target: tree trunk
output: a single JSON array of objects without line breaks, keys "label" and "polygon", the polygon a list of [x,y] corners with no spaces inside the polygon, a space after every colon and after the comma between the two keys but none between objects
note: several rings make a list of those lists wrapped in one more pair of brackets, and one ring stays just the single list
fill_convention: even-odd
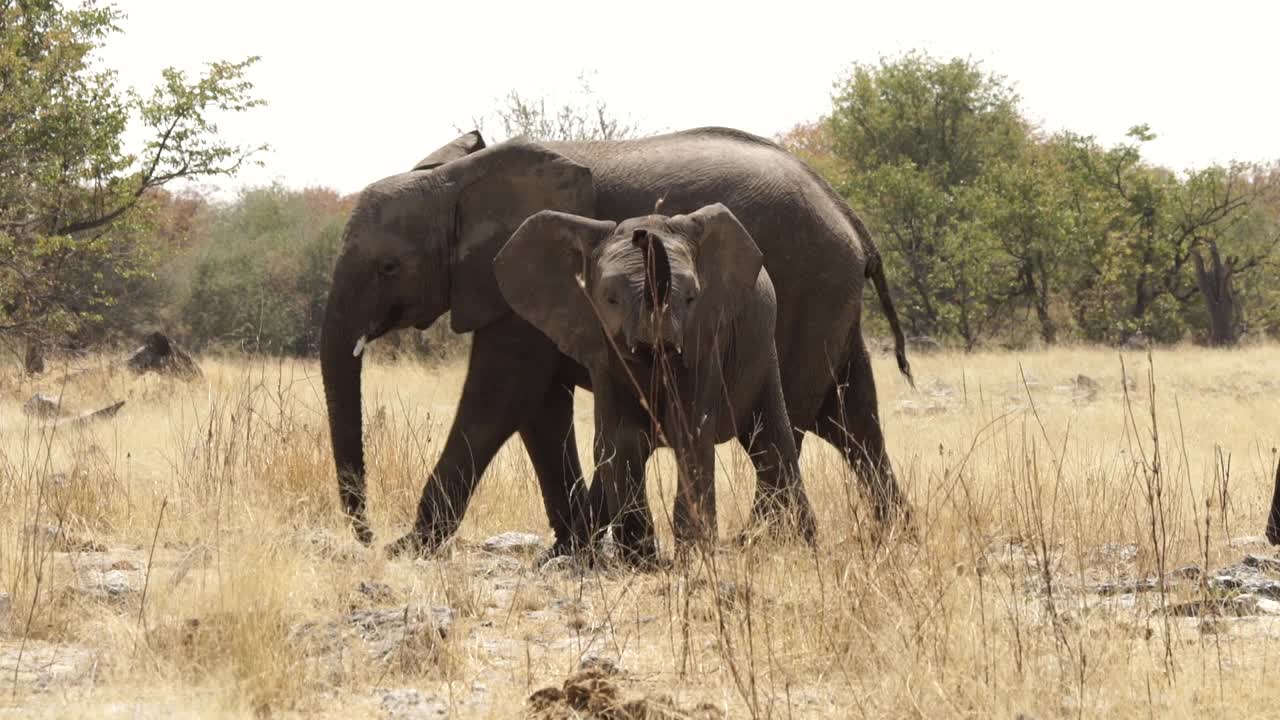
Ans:
[{"label": "tree trunk", "polygon": [[1037,318],[1040,325],[1042,341],[1047,345],[1053,345],[1056,341],[1057,328],[1049,312],[1049,285],[1048,272],[1041,264],[1038,269],[1039,283],[1032,280],[1031,284],[1034,295]]},{"label": "tree trunk", "polygon": [[43,348],[40,342],[35,340],[28,340],[26,344],[24,363],[24,369],[27,374],[32,375],[42,374],[45,370],[45,362]]},{"label": "tree trunk", "polygon": [[1215,346],[1228,346],[1236,344],[1238,340],[1238,309],[1232,283],[1235,269],[1230,262],[1224,263],[1215,241],[1207,240],[1202,243],[1208,247],[1210,256],[1207,264],[1199,249],[1193,250],[1191,254],[1194,264],[1197,284],[1202,296],[1205,300],[1209,323],[1209,344]]},{"label": "tree trunk", "polygon": [[1038,321],[1040,325],[1040,332],[1042,340],[1046,345],[1051,345],[1055,344],[1057,331],[1056,326],[1049,314],[1047,299],[1042,296],[1038,296],[1035,305],[1036,312]]}]

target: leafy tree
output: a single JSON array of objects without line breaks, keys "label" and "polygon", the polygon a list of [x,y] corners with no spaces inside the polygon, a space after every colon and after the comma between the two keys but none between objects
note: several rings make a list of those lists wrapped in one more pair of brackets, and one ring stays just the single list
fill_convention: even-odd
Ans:
[{"label": "leafy tree", "polygon": [[1059,147],[1051,142],[1030,142],[1018,158],[991,164],[976,184],[970,203],[978,231],[989,237],[987,247],[994,255],[985,283],[988,303],[993,307],[1013,310],[1024,308],[1034,313],[1040,338],[1046,345],[1057,341],[1064,320],[1057,308],[1066,279],[1082,258],[1081,227],[1089,220],[1081,214],[1071,187],[1062,181],[1066,175]]},{"label": "leafy tree", "polygon": [[775,141],[807,164],[824,179],[834,187],[838,188],[845,187],[849,180],[850,167],[835,151],[835,142],[832,123],[825,117],[817,121],[796,124],[792,128],[776,137]]},{"label": "leafy tree", "polygon": [[353,201],[325,188],[290,190],[278,185],[243,191],[235,202],[209,206],[199,218],[201,240],[191,251],[190,267],[178,276],[187,278],[175,323],[182,322],[181,332],[192,347],[201,351],[216,348],[298,356],[314,354],[318,346],[321,323],[333,265],[340,248],[342,232]]},{"label": "leafy tree", "polygon": [[1017,110],[1017,96],[1001,77],[986,73],[973,61],[957,59],[944,62],[917,52],[894,59],[882,59],[877,65],[857,64],[837,86],[829,122],[835,156],[849,168],[840,189],[851,203],[868,214],[893,277],[898,279],[902,310],[911,332],[957,335],[972,347],[998,318],[999,305],[986,291],[991,273],[1006,273],[1012,270],[992,255],[993,237],[976,224],[975,213],[985,199],[976,194],[977,183],[989,167],[1017,161],[1027,144],[1027,127]]},{"label": "leafy tree", "polygon": [[[234,174],[259,149],[221,141],[213,116],[245,111],[260,104],[244,75],[257,58],[209,64],[201,76],[191,79],[176,69],[164,70],[161,83],[145,97],[118,85],[116,72],[103,68],[95,53],[118,28],[123,16],[116,8],[88,2],[70,9],[55,0],[0,0],[0,333],[34,346],[101,323],[104,313],[121,302],[120,289],[150,273],[156,256],[146,241],[148,213],[142,212],[152,192],[177,179]],[[127,150],[124,135],[133,120],[148,134],[139,148]]]},{"label": "leafy tree", "polygon": [[[1064,135],[1074,182],[1086,185],[1095,199],[1096,229],[1104,232],[1091,238],[1087,268],[1076,288],[1076,312],[1089,339],[1116,342],[1140,333],[1158,341],[1173,342],[1184,336],[1196,302],[1204,303],[1206,338],[1211,344],[1234,344],[1240,333],[1240,307],[1233,289],[1236,277],[1260,267],[1270,254],[1274,241],[1260,243],[1248,233],[1236,232],[1270,186],[1258,179],[1258,167],[1247,164],[1209,167],[1187,173],[1185,178],[1142,161],[1141,146],[1155,137],[1147,126],[1136,126],[1129,132],[1130,141],[1105,150],[1091,137]],[[1240,253],[1224,255],[1219,248],[1225,242]]]}]

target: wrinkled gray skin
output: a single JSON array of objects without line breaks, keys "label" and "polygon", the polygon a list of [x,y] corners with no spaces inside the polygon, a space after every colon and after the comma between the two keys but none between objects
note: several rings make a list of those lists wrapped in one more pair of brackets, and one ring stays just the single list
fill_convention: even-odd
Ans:
[{"label": "wrinkled gray skin", "polygon": [[[798,478],[798,455],[786,410],[774,341],[776,299],[761,251],[727,207],[716,204],[676,218],[656,215],[616,223],[545,210],[526,220],[494,259],[499,288],[513,309],[555,342],[559,350],[588,368],[595,401],[597,482],[602,483],[619,551],[637,561],[653,561],[657,551],[644,485],[644,465],[650,451],[663,445],[673,448],[679,463],[673,519],[676,540],[684,547],[715,538],[714,444],[745,436],[749,427],[770,487],[787,487],[792,497],[775,499],[778,506],[794,509],[802,533],[811,541],[816,530],[813,514]],[[637,442],[643,454],[635,465],[617,462],[633,453],[619,450]]]},{"label": "wrinkled gray skin", "polygon": [[[426,484],[413,530],[388,548],[392,554],[432,550],[455,531],[481,474],[505,441],[519,432],[535,468],[555,540],[552,552],[567,552],[588,542],[607,509],[602,483],[594,483],[587,499],[574,440],[572,394],[575,387],[591,387],[588,371],[509,307],[494,279],[493,258],[525,219],[544,209],[615,221],[648,214],[662,197],[664,213],[685,214],[718,201],[730,208],[761,249],[778,300],[775,342],[785,398],[798,446],[808,430],[836,445],[869,490],[876,516],[882,523],[907,507],[885,452],[871,367],[860,326],[864,279],[872,279],[894,331],[899,368],[908,373],[902,337],[877,254],[862,223],[831,189],[801,162],[767,140],[729,129],[705,128],[636,140],[546,144],[512,141],[486,149],[478,133],[466,134],[419,162],[413,171],[380,180],[362,191],[344,232],[344,245],[335,266],[322,334],[321,362],[341,502],[362,542],[373,539],[366,518],[361,412],[361,351],[366,343],[396,328],[427,327],[448,310],[454,331],[474,332],[466,382],[442,453]],[[756,502],[795,495],[769,485],[768,460],[753,447],[752,458],[760,473]],[[638,467],[649,450],[639,441],[618,447],[617,463]]]}]

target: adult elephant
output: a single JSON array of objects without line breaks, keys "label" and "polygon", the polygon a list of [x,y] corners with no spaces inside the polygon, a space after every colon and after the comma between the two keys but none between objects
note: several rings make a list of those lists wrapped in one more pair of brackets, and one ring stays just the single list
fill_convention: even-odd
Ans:
[{"label": "adult elephant", "polygon": [[[555,539],[552,552],[566,552],[592,538],[592,524],[575,519],[605,516],[599,482],[592,485],[589,513],[574,436],[572,392],[589,386],[588,372],[509,308],[497,286],[492,263],[497,252],[525,219],[544,208],[613,221],[651,213],[660,198],[664,214],[687,214],[714,202],[728,206],[759,245],[777,294],[776,342],[786,404],[798,441],[810,430],[837,446],[870,491],[877,519],[883,523],[906,506],[885,451],[871,366],[860,326],[864,281],[872,279],[894,333],[898,367],[909,377],[903,338],[877,253],[864,226],[848,206],[805,164],[766,139],[725,128],[703,128],[635,140],[536,144],[518,139],[487,148],[478,132],[468,133],[422,160],[411,171],[377,181],[361,193],[345,229],[342,252],[336,262],[323,326],[321,360],[341,503],[362,543],[373,540],[366,515],[361,413],[361,353],[366,343],[396,328],[426,328],[448,310],[455,332],[474,332],[468,370],[452,428],[421,497],[413,530],[388,548],[392,554],[433,549],[455,532],[480,476],[508,437],[519,432],[533,463]],[[776,477],[761,454],[751,454],[760,478]],[[756,500],[788,495],[758,483]]]}]

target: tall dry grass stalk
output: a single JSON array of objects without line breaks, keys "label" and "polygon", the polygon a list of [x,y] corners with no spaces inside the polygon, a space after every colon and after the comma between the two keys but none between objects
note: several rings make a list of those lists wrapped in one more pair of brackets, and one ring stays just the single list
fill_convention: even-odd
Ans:
[{"label": "tall dry grass stalk", "polygon": [[[435,704],[460,717],[510,717],[524,712],[531,692],[573,676],[585,658],[606,658],[621,671],[591,687],[646,702],[654,716],[803,717],[1046,717],[1263,715],[1280,697],[1273,675],[1280,621],[1260,610],[1241,617],[1209,572],[1268,548],[1236,540],[1261,533],[1280,438],[1276,347],[1229,352],[1187,348],[1143,354],[1084,348],[1017,354],[930,355],[913,358],[920,390],[910,391],[885,358],[875,363],[891,457],[915,508],[915,534],[876,540],[865,501],[837,452],[811,436],[802,449],[803,478],[819,515],[820,548],[768,542],[742,550],[724,542],[685,565],[640,575],[621,569],[532,568],[527,558],[484,553],[477,541],[506,530],[549,534],[532,469],[516,439],[494,460],[453,546],[432,560],[389,561],[354,544],[338,510],[318,367],[307,362],[205,360],[205,381],[187,384],[93,368],[66,381],[0,377],[0,588],[5,592],[0,639],[0,713],[57,717],[137,716],[390,715]],[[466,369],[375,361],[365,371],[371,521],[383,543],[408,527],[424,479],[439,452]],[[436,606],[457,612],[445,638],[404,628],[404,637],[363,637],[343,620],[352,613]],[[748,523],[754,474],[744,453],[729,444],[718,450],[721,538],[730,537]],[[20,404],[36,390],[60,392],[76,410],[127,399],[118,417],[83,428],[50,428],[22,415]],[[669,450],[650,461],[650,504],[670,516],[676,475]],[[580,456],[591,461],[590,396],[578,393],[578,437]],[[669,517],[658,519],[662,546],[671,549]]]}]

